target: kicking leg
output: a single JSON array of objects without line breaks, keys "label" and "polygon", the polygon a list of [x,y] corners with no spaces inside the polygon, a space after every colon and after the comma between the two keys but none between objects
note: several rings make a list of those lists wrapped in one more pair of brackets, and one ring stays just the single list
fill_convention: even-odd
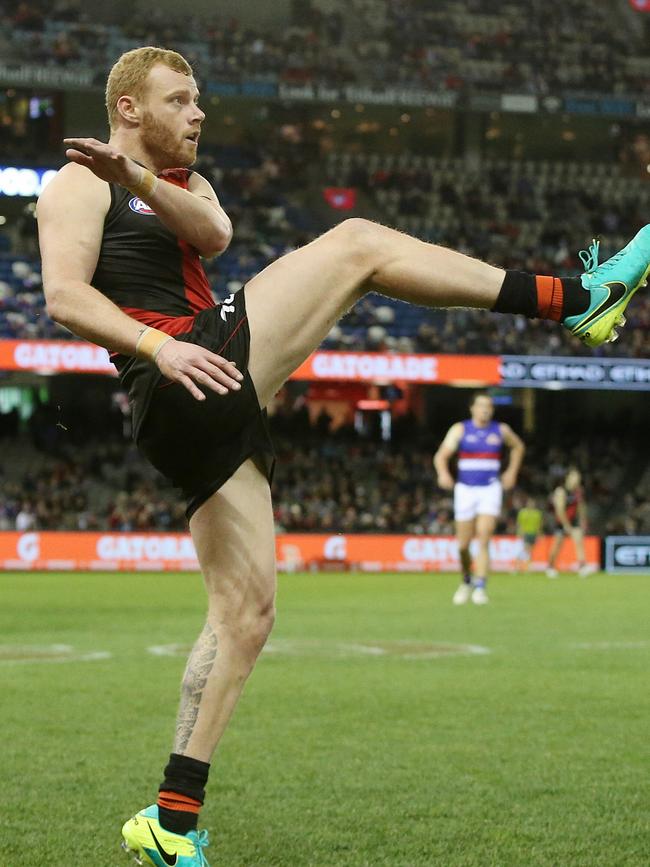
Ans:
[{"label": "kicking leg", "polygon": [[246,305],[251,332],[250,371],[262,406],[266,405],[288,377],[322,341],[335,323],[356,301],[373,288],[392,297],[427,306],[463,306],[489,309],[494,306],[506,273],[500,269],[448,249],[423,242],[389,228],[361,219],[348,219],[306,246],[277,260],[250,281],[246,288]]},{"label": "kicking leg", "polygon": [[[277,260],[250,281],[246,289],[247,306],[251,335],[250,371],[263,407],[293,371],[318,346],[341,315],[364,294],[374,288],[391,297],[431,307],[472,307],[561,321],[584,342],[594,346],[611,339],[627,304],[650,270],[650,227],[641,231],[621,254],[579,278],[562,279],[504,270],[440,246],[429,244],[397,231],[363,219],[355,218],[346,220],[310,244]],[[615,279],[613,272],[621,272],[630,288],[623,295],[611,293],[604,281]]]}]

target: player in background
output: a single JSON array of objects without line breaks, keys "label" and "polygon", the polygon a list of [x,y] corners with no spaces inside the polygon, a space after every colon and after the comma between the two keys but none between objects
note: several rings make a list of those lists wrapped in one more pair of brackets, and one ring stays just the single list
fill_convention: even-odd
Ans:
[{"label": "player in background", "polygon": [[[207,832],[196,831],[212,757],[274,622],[276,578],[274,522],[270,486],[274,453],[266,425],[265,407],[296,368],[319,346],[337,320],[370,290],[429,307],[469,307],[554,321],[591,347],[613,339],[628,303],[650,273],[650,227],[645,228],[617,255],[599,265],[597,245],[593,245],[582,276],[563,278],[502,269],[361,218],[345,220],[324,235],[275,261],[222,304],[215,303],[200,257],[215,257],[229,246],[233,227],[209,182],[192,170],[205,115],[191,67],[180,54],[151,46],[124,53],[110,72],[105,93],[111,133],[108,143],[91,138],[67,139],[67,163],[42,193],[37,208],[44,288],[49,316],[78,336],[110,349],[133,407],[135,442],[151,463],[181,490],[207,593],[206,621],[188,660],[182,682],[176,734],[156,803],[138,812],[123,827],[124,845],[144,864],[204,867]],[[155,596],[153,606],[165,605],[164,595]],[[132,750],[144,748],[134,736]]]},{"label": "player in background", "polygon": [[[497,520],[501,512],[503,490],[510,490],[515,486],[525,449],[521,439],[508,425],[493,420],[494,406],[491,397],[483,392],[474,396],[470,405],[470,419],[452,425],[433,459],[439,485],[443,490],[454,490],[454,513],[462,575],[462,581],[452,598],[455,605],[465,604],[470,598],[476,604],[485,604],[489,601],[486,590],[489,568],[489,543],[495,531]],[[458,451],[458,465],[457,482],[453,479],[449,467],[450,458]],[[504,445],[510,449],[509,463],[505,471],[501,473],[502,452]],[[478,543],[473,576],[470,544],[475,537]]]},{"label": "player in background", "polygon": [[524,556],[519,560],[519,569],[522,571],[527,571],[530,565],[533,549],[536,541],[542,529],[543,523],[543,513],[537,506],[534,497],[528,497],[525,506],[520,509],[517,514],[517,533],[521,540],[523,552]]},{"label": "player in background", "polygon": [[563,484],[556,487],[551,496],[551,506],[555,520],[555,536],[551,549],[546,573],[548,577],[553,578],[557,577],[556,560],[565,537],[571,537],[575,546],[578,565],[578,574],[585,576],[589,574],[590,570],[586,562],[584,540],[587,524],[587,511],[581,475],[577,468],[572,467],[567,471]]}]

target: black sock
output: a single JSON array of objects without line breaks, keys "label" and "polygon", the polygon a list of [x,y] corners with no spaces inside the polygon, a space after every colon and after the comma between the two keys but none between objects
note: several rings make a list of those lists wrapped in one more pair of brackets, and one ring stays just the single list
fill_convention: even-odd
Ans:
[{"label": "black sock", "polygon": [[562,319],[568,316],[576,315],[586,311],[590,302],[590,297],[589,292],[585,290],[579,278],[562,278],[562,282],[564,289],[564,294],[562,312]]},{"label": "black sock", "polygon": [[518,313],[530,318],[537,318],[561,321],[567,316],[579,314],[587,309],[589,302],[589,295],[584,289],[579,278],[561,278],[529,274],[524,272],[507,270],[498,298],[492,310],[499,313]]},{"label": "black sock", "polygon": [[168,764],[164,771],[165,777],[159,788],[158,806],[159,810],[159,820],[162,827],[171,832],[184,835],[197,827],[199,810],[204,801],[210,766],[209,764],[186,756],[172,753]]}]

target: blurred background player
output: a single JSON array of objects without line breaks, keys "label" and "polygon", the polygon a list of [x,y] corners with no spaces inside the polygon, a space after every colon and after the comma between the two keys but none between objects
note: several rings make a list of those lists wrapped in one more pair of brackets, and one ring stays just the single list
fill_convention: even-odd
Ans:
[{"label": "blurred background player", "polygon": [[521,571],[525,571],[529,568],[535,543],[542,530],[543,522],[543,513],[537,506],[534,497],[528,497],[525,506],[521,508],[517,514],[517,533],[522,542],[523,557],[519,561],[518,567]]},{"label": "blurred background player", "polygon": [[[454,490],[454,513],[462,575],[462,581],[453,598],[454,605],[464,604],[471,598],[475,604],[487,604],[486,586],[489,569],[489,542],[494,533],[502,505],[502,492],[515,486],[525,449],[522,441],[508,425],[493,420],[494,406],[490,396],[480,392],[474,396],[470,405],[470,419],[452,425],[433,459],[439,486],[446,490]],[[449,468],[449,460],[458,451],[458,472],[455,484]],[[473,577],[470,545],[475,536],[479,544],[475,562],[475,577]],[[504,444],[510,449],[509,464],[501,475],[501,462]]]},{"label": "blurred background player", "polygon": [[555,567],[556,560],[565,536],[569,536],[574,541],[578,565],[578,573],[583,576],[589,574],[589,569],[586,563],[584,540],[587,522],[587,511],[582,484],[581,472],[573,466],[567,472],[563,484],[555,488],[551,497],[551,503],[556,523],[555,530],[555,537],[550,551],[548,567],[546,571],[547,576],[553,578],[557,577],[558,573]]}]

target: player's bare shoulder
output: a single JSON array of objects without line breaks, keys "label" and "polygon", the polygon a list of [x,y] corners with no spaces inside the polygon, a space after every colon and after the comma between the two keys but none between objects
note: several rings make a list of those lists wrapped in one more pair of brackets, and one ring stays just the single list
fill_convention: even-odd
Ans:
[{"label": "player's bare shoulder", "polygon": [[66,211],[77,202],[80,208],[84,210],[91,204],[94,214],[101,214],[102,219],[109,210],[111,199],[110,188],[108,184],[100,179],[84,166],[69,162],[60,169],[41,194],[37,203],[36,214],[39,221]]},{"label": "player's bare shoulder", "polygon": [[447,446],[456,449],[460,443],[464,432],[464,422],[456,422],[449,428],[444,441]]},{"label": "player's bare shoulder", "polygon": [[44,289],[48,305],[51,312],[54,296],[73,281],[90,282],[96,266],[101,246],[105,218],[111,205],[110,186],[84,167],[70,163],[64,166],[51,181],[40,196],[36,210]]}]

